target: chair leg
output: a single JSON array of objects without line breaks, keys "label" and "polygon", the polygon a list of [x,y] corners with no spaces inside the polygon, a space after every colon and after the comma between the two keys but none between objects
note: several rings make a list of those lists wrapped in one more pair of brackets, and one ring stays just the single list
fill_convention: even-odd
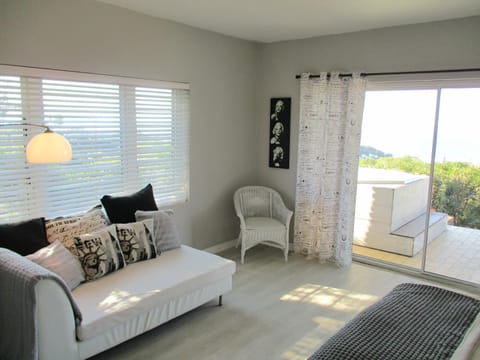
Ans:
[{"label": "chair leg", "polygon": [[242,235],[242,231],[240,231],[235,247],[236,248],[238,248],[241,243]]},{"label": "chair leg", "polygon": [[244,264],[244,260],[246,251],[246,246],[245,242],[246,236],[245,238],[245,233],[242,231],[240,235],[241,239],[241,264]]},{"label": "chair leg", "polygon": [[288,234],[287,232],[286,239],[284,252],[285,262],[289,261],[288,260],[288,256],[289,246]]}]

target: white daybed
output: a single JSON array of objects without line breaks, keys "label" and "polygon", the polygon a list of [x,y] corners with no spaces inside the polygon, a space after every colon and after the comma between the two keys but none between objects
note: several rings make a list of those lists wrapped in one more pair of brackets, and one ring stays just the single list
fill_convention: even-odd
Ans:
[{"label": "white daybed", "polygon": [[38,352],[39,359],[85,359],[130,339],[195,308],[215,298],[220,297],[232,288],[232,277],[236,266],[234,262],[209,253],[185,246],[162,253],[159,257],[129,265],[125,268],[92,282],[83,283],[71,293],[81,312],[83,319],[80,325],[76,325],[71,303],[65,291],[57,282],[50,279],[43,279],[38,282],[35,288],[36,299],[35,312]]}]

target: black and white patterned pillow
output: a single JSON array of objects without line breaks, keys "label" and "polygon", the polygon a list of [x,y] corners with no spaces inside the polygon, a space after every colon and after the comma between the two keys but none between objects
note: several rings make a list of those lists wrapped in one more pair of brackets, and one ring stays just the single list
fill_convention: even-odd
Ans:
[{"label": "black and white patterned pillow", "polygon": [[143,221],[125,224],[116,224],[117,237],[124,257],[127,264],[133,263],[153,258],[155,258],[157,254],[153,231],[153,219],[148,219]]},{"label": "black and white patterned pillow", "polygon": [[76,236],[92,232],[108,226],[108,221],[102,210],[100,205],[100,207],[96,207],[83,214],[73,216],[57,218],[56,219],[48,220],[45,223],[46,234],[48,242],[52,243],[59,240],[70,252],[77,256],[76,249],[73,239]]},{"label": "black and white patterned pillow", "polygon": [[125,260],[122,253],[117,237],[115,224],[94,232],[78,236],[74,236],[74,243],[76,248],[77,254],[85,274],[85,278],[88,282],[102,277],[107,274],[113,272],[126,266]]}]

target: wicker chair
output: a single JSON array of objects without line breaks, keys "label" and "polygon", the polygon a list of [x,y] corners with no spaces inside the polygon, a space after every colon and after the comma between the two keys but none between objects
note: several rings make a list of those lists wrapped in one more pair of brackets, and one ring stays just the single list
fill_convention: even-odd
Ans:
[{"label": "wicker chair", "polygon": [[241,244],[241,263],[244,263],[245,252],[256,245],[263,244],[282,249],[284,253],[285,261],[288,261],[289,239],[289,226],[293,212],[286,208],[279,193],[272,189],[260,186],[247,186],[237,190],[234,195],[234,204],[236,213],[240,220],[240,233],[237,246]]}]

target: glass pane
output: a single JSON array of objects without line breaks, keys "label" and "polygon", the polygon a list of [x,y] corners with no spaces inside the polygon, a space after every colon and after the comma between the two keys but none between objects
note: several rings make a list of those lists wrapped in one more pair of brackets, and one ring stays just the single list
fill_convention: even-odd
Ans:
[{"label": "glass pane", "polygon": [[428,247],[425,270],[471,282],[480,283],[480,144],[479,140],[480,128],[480,88],[470,88],[466,89],[442,89],[435,161],[432,206],[438,214],[443,214],[441,228],[436,231],[443,230],[435,240]]},{"label": "glass pane", "polygon": [[425,223],[427,212],[429,177],[437,90],[404,90],[400,91],[370,91],[366,95],[362,129],[360,163],[357,192],[354,237],[354,254],[365,256],[401,265],[420,269],[422,261]]}]

